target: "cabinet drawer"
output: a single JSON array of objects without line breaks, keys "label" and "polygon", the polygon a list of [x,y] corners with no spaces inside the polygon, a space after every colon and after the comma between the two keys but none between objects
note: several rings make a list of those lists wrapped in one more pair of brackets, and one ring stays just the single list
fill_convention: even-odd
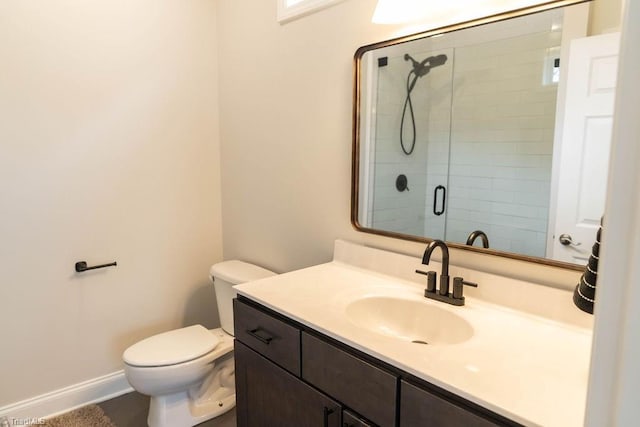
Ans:
[{"label": "cabinet drawer", "polygon": [[315,337],[303,332],[302,337],[302,378],[313,385],[378,425],[385,427],[395,426],[396,410],[397,377],[358,358]]},{"label": "cabinet drawer", "polygon": [[234,320],[235,338],[297,376],[300,376],[300,330],[236,299],[233,301],[234,307]]},{"label": "cabinet drawer", "polygon": [[447,427],[493,427],[503,425],[496,422],[490,421],[427,391],[407,383],[401,380],[400,427],[428,426]]}]

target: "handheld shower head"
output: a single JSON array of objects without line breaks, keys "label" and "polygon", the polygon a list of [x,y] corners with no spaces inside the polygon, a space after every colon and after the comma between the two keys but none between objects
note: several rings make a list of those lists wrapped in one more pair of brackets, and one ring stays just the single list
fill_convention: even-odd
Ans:
[{"label": "handheld shower head", "polygon": [[[406,96],[402,114],[400,129],[400,144],[403,152],[407,155],[411,155],[415,147],[416,137],[416,130],[415,119],[411,97],[411,94],[419,78],[429,73],[430,69],[445,64],[447,60],[447,56],[443,54],[428,57],[421,62],[418,62],[407,53],[404,56],[404,60],[412,62],[412,68],[407,75]],[[407,110],[410,114],[412,135],[409,148],[405,147],[404,137],[405,117]]]},{"label": "handheld shower head", "polygon": [[445,54],[441,54],[436,56],[432,56],[426,59],[429,61],[429,65],[431,68],[445,64],[448,58]]},{"label": "handheld shower head", "polygon": [[421,62],[419,62],[412,58],[409,54],[404,54],[404,60],[412,62],[413,70],[412,70],[416,77],[421,77],[429,73],[431,68],[445,64],[447,60],[447,56],[443,54],[428,57]]},{"label": "handheld shower head", "polygon": [[445,54],[441,54],[436,56],[432,56],[425,58],[422,62],[418,62],[407,53],[404,56],[405,61],[410,61],[412,64],[412,69],[409,74],[409,79],[412,73],[414,78],[408,82],[408,88],[409,92],[412,91],[419,78],[424,76],[428,74],[431,68],[445,64],[447,60],[447,56]]}]

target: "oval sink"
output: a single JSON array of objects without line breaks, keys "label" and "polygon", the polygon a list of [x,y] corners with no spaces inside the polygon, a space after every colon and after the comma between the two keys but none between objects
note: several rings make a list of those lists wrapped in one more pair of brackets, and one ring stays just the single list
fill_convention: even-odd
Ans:
[{"label": "oval sink", "polygon": [[457,344],[467,340],[473,336],[473,328],[465,319],[449,311],[425,302],[413,300],[388,297],[368,297],[351,302],[346,308],[346,314],[350,321],[356,325],[374,332],[412,342],[422,344]]}]

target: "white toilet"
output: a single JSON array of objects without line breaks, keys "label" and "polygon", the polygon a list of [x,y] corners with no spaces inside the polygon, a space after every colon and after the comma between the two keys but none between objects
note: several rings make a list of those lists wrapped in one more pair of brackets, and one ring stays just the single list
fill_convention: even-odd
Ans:
[{"label": "white toilet", "polygon": [[123,357],[127,380],[135,390],[151,397],[148,421],[149,427],[190,427],[225,413],[235,406],[235,379],[233,353],[233,312],[232,301],[236,295],[234,285],[275,275],[275,273],[254,265],[235,260],[218,263],[211,267],[210,276],[214,284],[221,324],[221,328],[208,330],[199,324],[158,334],[137,343],[125,350]]}]

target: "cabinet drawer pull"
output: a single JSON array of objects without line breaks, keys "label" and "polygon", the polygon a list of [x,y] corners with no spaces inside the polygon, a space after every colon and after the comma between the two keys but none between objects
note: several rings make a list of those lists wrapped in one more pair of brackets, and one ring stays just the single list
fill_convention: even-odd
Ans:
[{"label": "cabinet drawer pull", "polygon": [[329,417],[332,413],[336,412],[332,409],[330,409],[326,407],[323,408],[324,413],[323,418],[324,423],[323,424],[324,427],[329,427]]},{"label": "cabinet drawer pull", "polygon": [[256,328],[251,330],[247,330],[247,333],[265,344],[269,345],[270,343],[273,339],[273,337],[269,335],[268,334],[267,332],[260,328]]}]

